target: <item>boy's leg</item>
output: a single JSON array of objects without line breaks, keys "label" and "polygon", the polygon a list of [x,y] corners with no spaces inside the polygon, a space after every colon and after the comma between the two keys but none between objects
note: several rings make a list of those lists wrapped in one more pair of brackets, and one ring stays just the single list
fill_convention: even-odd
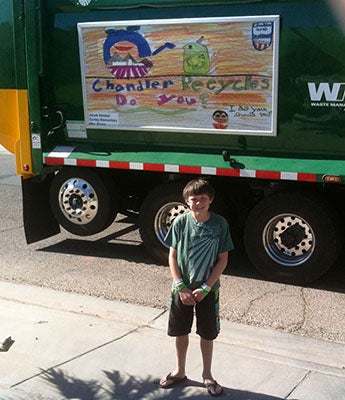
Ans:
[{"label": "boy's leg", "polygon": [[202,375],[205,387],[212,396],[218,396],[222,393],[223,389],[214,379],[211,370],[212,366],[213,348],[213,343],[219,332],[219,289],[215,292],[212,292],[199,303],[196,308],[197,322],[197,332],[200,336],[200,342],[203,364],[203,371]]},{"label": "boy's leg", "polygon": [[175,371],[171,375],[173,376],[184,377],[185,375],[186,358],[189,341],[189,333],[190,333],[193,320],[193,306],[185,306],[181,301],[178,293],[172,293],[171,298],[171,304],[169,316],[168,336],[175,336],[176,362],[176,367]]},{"label": "boy's leg", "polygon": [[186,306],[182,304],[178,293],[172,293],[171,298],[171,304],[169,316],[168,336],[175,336],[176,362],[176,367],[174,371],[163,377],[160,381],[160,386],[163,388],[167,388],[186,378],[185,372],[187,351],[189,342],[189,333],[190,333],[193,320],[193,306]]},{"label": "boy's leg", "polygon": [[207,388],[209,394],[213,396],[218,396],[222,394],[223,390],[222,388],[213,377],[211,372],[213,352],[213,340],[207,340],[200,337],[200,345],[202,354],[203,364],[203,374],[202,374],[204,386]]},{"label": "boy's leg", "polygon": [[201,336],[200,340],[200,344],[203,362],[203,371],[202,376],[204,380],[213,380],[212,374],[211,371],[212,364],[213,350],[213,340],[209,340],[203,339]]},{"label": "boy's leg", "polygon": [[189,335],[183,335],[185,336],[180,336],[176,337],[175,341],[176,351],[176,370],[170,375],[181,377],[181,378],[185,376],[185,372],[186,362],[187,351],[189,343]]},{"label": "boy's leg", "polygon": [[186,379],[185,369],[186,365],[186,358],[189,341],[189,335],[185,335],[181,336],[177,336],[175,339],[176,357],[176,369],[168,374],[162,378],[159,383],[161,388],[168,388],[179,382],[180,382]]}]

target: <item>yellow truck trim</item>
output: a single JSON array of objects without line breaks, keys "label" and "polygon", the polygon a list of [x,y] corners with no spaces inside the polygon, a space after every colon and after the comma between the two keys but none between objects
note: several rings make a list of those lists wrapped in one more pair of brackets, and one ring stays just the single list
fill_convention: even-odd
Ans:
[{"label": "yellow truck trim", "polygon": [[16,159],[16,172],[24,178],[34,177],[31,147],[28,101],[28,90],[6,89],[0,89],[0,143],[9,151],[15,155]]}]

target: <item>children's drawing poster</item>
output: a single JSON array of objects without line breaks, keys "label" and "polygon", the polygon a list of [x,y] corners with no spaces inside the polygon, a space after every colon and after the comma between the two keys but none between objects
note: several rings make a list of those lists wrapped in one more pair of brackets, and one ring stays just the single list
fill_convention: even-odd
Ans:
[{"label": "children's drawing poster", "polygon": [[86,23],[78,23],[84,104],[86,128],[174,131],[222,134],[276,135],[277,79],[279,16],[261,16],[259,17],[213,18],[173,20],[152,20]]}]

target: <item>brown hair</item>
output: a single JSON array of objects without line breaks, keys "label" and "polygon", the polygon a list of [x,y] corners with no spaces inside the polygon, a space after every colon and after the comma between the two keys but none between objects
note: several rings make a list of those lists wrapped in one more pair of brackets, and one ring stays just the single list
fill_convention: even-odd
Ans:
[{"label": "brown hair", "polygon": [[206,194],[211,198],[209,199],[213,199],[215,195],[215,191],[214,189],[209,182],[204,179],[200,178],[191,181],[187,183],[183,190],[183,197],[186,201],[187,200],[189,196],[204,194]]}]

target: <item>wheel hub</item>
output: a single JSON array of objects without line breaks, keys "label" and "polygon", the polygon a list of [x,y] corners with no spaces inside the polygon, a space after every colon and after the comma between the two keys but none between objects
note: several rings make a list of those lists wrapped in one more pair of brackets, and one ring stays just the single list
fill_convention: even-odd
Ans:
[{"label": "wheel hub", "polygon": [[74,223],[80,225],[86,224],[93,220],[97,214],[98,208],[98,199],[94,188],[85,180],[77,178],[72,178],[62,184],[59,195],[59,204],[61,209],[65,216],[69,218]]},{"label": "wheel hub", "polygon": [[281,241],[282,245],[290,249],[299,245],[299,244],[306,236],[305,229],[297,223],[292,226],[288,227],[284,232],[280,234]]},{"label": "wheel hub", "polygon": [[68,202],[69,202],[70,207],[74,210],[76,210],[82,207],[83,202],[82,199],[79,195],[75,195],[75,194],[71,196]]},{"label": "wheel hub", "polygon": [[166,246],[164,239],[167,233],[173,222],[177,216],[183,214],[190,209],[184,204],[179,202],[172,202],[166,204],[160,208],[156,215],[154,222],[154,227],[157,237],[162,244]]},{"label": "wheel hub", "polygon": [[265,227],[263,234],[263,241],[265,249],[269,256],[276,262],[285,266],[296,266],[302,264],[310,257],[314,250],[315,246],[315,235],[310,225],[300,217],[296,215],[279,215],[270,220]]}]

